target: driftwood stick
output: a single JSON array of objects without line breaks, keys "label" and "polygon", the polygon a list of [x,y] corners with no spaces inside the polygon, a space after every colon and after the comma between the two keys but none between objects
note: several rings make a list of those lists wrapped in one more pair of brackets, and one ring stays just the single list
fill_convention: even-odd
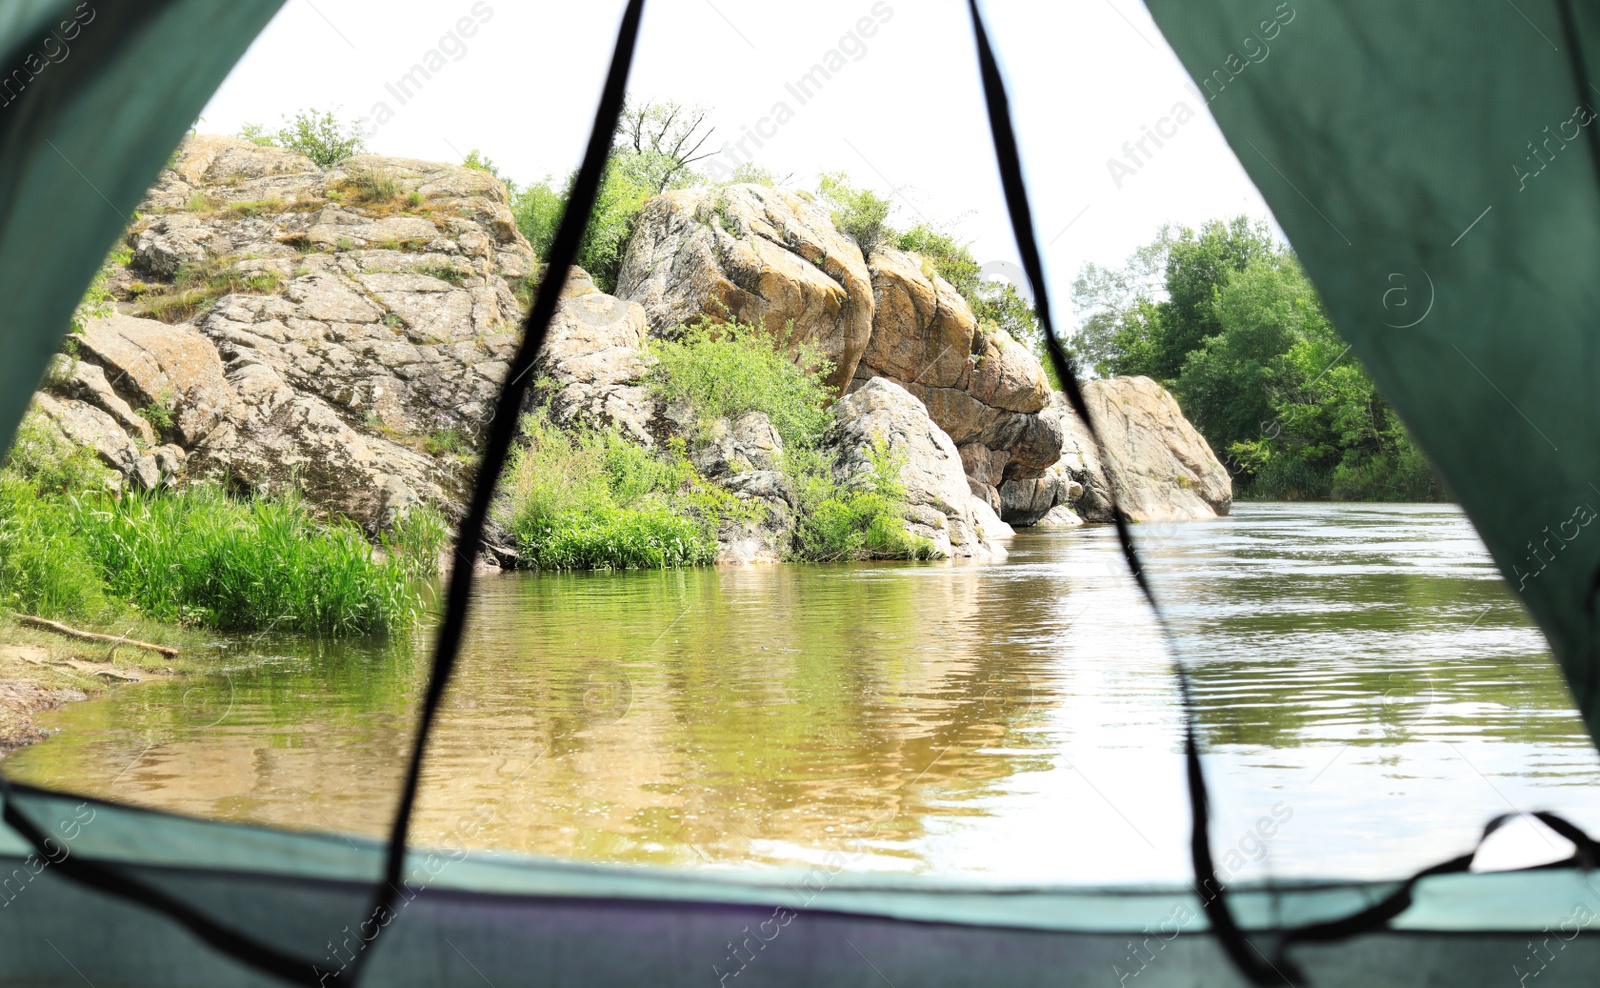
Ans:
[{"label": "driftwood stick", "polygon": [[129,646],[158,653],[168,657],[178,657],[179,649],[133,640],[129,638],[79,630],[57,622],[30,615],[16,614],[13,616],[22,624],[43,629],[77,639]]}]

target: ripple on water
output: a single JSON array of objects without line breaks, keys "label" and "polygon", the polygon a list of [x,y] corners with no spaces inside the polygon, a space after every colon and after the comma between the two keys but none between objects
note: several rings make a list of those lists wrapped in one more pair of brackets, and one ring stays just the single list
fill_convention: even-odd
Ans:
[{"label": "ripple on water", "polygon": [[[1006,563],[754,567],[666,573],[510,577],[483,581],[459,672],[429,758],[417,839],[591,860],[717,868],[812,864],[838,853],[852,869],[979,875],[1019,882],[1174,879],[1186,876],[1187,819],[1171,663],[1107,527],[1020,534]],[[1600,764],[1542,642],[1459,512],[1449,506],[1244,504],[1217,522],[1134,527],[1193,678],[1217,815],[1212,835],[1240,879],[1270,874],[1395,875],[1469,845],[1484,819],[1511,806],[1549,806],[1600,832]],[[284,638],[230,651],[226,673],[204,681],[129,687],[49,715],[62,733],[6,762],[22,780],[210,817],[376,835],[387,825],[426,664],[426,633],[409,643],[329,645]],[[1267,840],[1256,832],[1264,813],[1285,820]]]}]

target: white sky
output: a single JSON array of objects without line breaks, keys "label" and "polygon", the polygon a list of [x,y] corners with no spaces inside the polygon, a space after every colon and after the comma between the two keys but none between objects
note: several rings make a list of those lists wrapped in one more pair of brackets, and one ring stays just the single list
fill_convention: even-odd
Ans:
[{"label": "white sky", "polygon": [[[1016,261],[986,124],[964,0],[877,0],[881,21],[859,59],[850,61],[804,106],[787,89],[874,8],[874,0],[812,0],[802,5],[756,0],[650,0],[630,84],[632,93],[711,107],[718,147],[786,101],[795,114],[756,154],[757,162],[810,188],[821,171],[845,170],[858,184],[898,193],[896,222],[906,226],[922,217],[954,227],[981,261]],[[277,126],[281,116],[311,105],[366,117],[381,100],[394,114],[368,141],[376,153],[453,161],[479,147],[514,179],[526,181],[573,168],[584,144],[623,5],[622,0],[558,3],[541,0],[475,0],[479,29],[474,37],[439,43],[461,18],[474,18],[474,0],[290,0],[204,110],[201,132],[234,133],[245,121]],[[1072,278],[1084,261],[1116,262],[1169,221],[1195,226],[1211,217],[1270,214],[1138,0],[987,0],[991,32],[1005,68],[1052,288],[1064,311]],[[1180,103],[1195,114],[1117,189],[1106,164]],[[438,46],[454,55],[403,105],[387,88]]]}]

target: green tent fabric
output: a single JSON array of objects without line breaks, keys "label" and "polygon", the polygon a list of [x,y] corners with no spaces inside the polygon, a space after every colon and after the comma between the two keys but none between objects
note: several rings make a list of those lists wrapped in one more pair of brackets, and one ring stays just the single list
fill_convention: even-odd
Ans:
[{"label": "green tent fabric", "polygon": [[[1236,0],[1152,0],[1153,11],[1324,293],[1337,323],[1438,464],[1547,632],[1596,731],[1594,575],[1600,568],[1600,484],[1591,393],[1600,365],[1583,322],[1596,291],[1585,276],[1600,256],[1600,183],[1593,111],[1574,112],[1593,88],[1574,42],[1593,38],[1600,14],[1568,14],[1556,2],[1409,9],[1358,1],[1332,9]],[[370,971],[376,984],[722,984],[755,964],[754,983],[791,985],[1127,983],[1242,984],[1189,888],[1001,889],[824,873],[713,876],[569,865],[494,854],[413,853],[403,860],[413,883]],[[0,286],[9,308],[0,336],[0,436],[13,431],[82,291],[179,137],[281,0],[150,0],[109,4],[13,0],[0,9]],[[107,865],[283,952],[336,970],[363,949],[367,906],[385,854],[378,844],[197,821],[17,788],[7,798],[55,840],[60,853]],[[1544,985],[1589,983],[1600,940],[1576,936],[1600,911],[1600,883],[1574,869],[1500,875],[1454,874],[1424,878],[1395,922],[1337,943],[1295,946],[1294,956],[1315,984],[1456,984],[1537,971]],[[0,985],[272,984],[146,907],[71,883],[9,830],[0,827]],[[1310,884],[1231,893],[1232,910],[1246,931],[1280,930],[1348,917],[1398,890],[1394,882]]]},{"label": "green tent fabric", "polygon": [[66,0],[9,0],[0,6],[0,299],[6,300],[0,328],[0,435],[10,439],[52,354],[57,351],[74,309],[110,247],[130,224],[133,213],[174,148],[233,65],[282,4],[282,0],[147,0],[113,3]]},{"label": "green tent fabric", "polygon": [[[735,874],[592,866],[493,854],[412,851],[406,865],[408,888],[390,932],[374,949],[366,984],[387,986],[490,985],[501,988],[757,985],[770,988],[1001,985],[1009,987],[1078,985],[1232,986],[1245,984],[1210,934],[1193,891],[1182,886],[1058,889],[835,874],[822,864],[806,872]],[[20,789],[27,812],[57,835],[62,852],[120,862],[120,869],[338,972],[365,950],[362,920],[384,849],[373,841],[206,822]],[[1587,986],[1600,959],[1600,938],[1580,935],[1600,912],[1600,878],[1570,869],[1433,877],[1418,885],[1415,904],[1389,929],[1339,943],[1294,948],[1309,985],[1378,988],[1506,982],[1539,972],[1538,986]],[[195,986],[276,984],[206,946],[163,917],[59,878],[12,834],[0,828],[0,985]],[[1349,914],[1392,890],[1395,883],[1310,883],[1289,888],[1234,891],[1230,902],[1249,931],[1296,926]]]},{"label": "green tent fabric", "polygon": [[1593,737],[1600,738],[1600,676],[1595,607],[1600,572],[1600,429],[1600,180],[1593,59],[1600,54],[1600,9],[1576,3],[1568,19],[1559,0],[1397,4],[1372,0],[1319,4],[1290,0],[1149,0],[1151,12],[1195,81],[1202,98],[1294,245],[1338,327],[1452,488],[1508,579],[1547,634]]}]

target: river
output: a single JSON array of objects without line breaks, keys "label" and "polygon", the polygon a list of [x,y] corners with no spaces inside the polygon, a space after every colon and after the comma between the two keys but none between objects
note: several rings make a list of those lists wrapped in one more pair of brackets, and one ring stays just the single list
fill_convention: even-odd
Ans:
[{"label": "river", "polygon": [[[911,872],[992,882],[1158,882],[1187,876],[1187,817],[1172,659],[1124,568],[1110,527],[1018,534],[1007,562],[764,566],[612,575],[512,575],[482,580],[462,662],[428,760],[415,840],[586,860],[699,868],[796,866],[839,853],[853,870]],[[1452,506],[1243,504],[1217,522],[1135,527],[1195,686],[1214,808],[1213,840],[1225,880],[1307,875],[1381,877],[1408,872],[1465,850],[1488,817],[1515,808],[1553,808],[1600,834],[1600,763],[1537,630],[1501,580],[1465,518]],[[389,819],[426,663],[427,634],[411,642],[336,645],[268,636],[218,643],[210,678],[126,686],[44,716],[57,735],[6,760],[5,769],[20,780],[197,816],[363,835],[381,834]],[[1507,861],[1557,856],[1559,841],[1531,827],[1512,832],[1494,852]]]}]

